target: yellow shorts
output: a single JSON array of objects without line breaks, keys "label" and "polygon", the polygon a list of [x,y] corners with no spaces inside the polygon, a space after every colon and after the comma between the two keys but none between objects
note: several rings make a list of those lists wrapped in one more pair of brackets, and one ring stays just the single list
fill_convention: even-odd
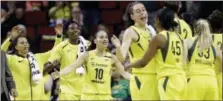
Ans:
[{"label": "yellow shorts", "polygon": [[94,101],[101,100],[108,100],[106,101],[111,100],[112,100],[112,99],[111,95],[102,95],[88,94],[82,94],[81,96],[81,100],[85,101],[86,100],[93,100],[91,101],[96,100]]},{"label": "yellow shorts", "polygon": [[159,97],[157,85],[157,76],[154,72],[154,74],[134,74],[134,76],[131,76],[130,83],[130,91],[132,99],[133,100],[157,100],[161,99]]},{"label": "yellow shorts", "polygon": [[80,95],[71,94],[67,93],[60,93],[59,95],[59,99],[60,101],[67,100],[80,100]]},{"label": "yellow shorts", "polygon": [[163,100],[185,100],[186,94],[186,89],[187,91],[186,86],[187,88],[186,76],[184,75],[176,75],[172,76],[169,76],[163,77],[158,80],[158,90],[160,95],[160,99]]},{"label": "yellow shorts", "polygon": [[218,84],[219,96],[219,100],[222,100],[222,72],[218,74],[217,77]]},{"label": "yellow shorts", "polygon": [[201,75],[193,75],[188,78],[187,96],[188,100],[218,100],[218,87],[217,80],[215,76]]}]

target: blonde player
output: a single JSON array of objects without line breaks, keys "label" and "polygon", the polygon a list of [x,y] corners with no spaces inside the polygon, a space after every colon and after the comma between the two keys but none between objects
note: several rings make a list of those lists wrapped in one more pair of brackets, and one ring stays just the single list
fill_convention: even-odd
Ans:
[{"label": "blonde player", "polygon": [[[80,40],[80,33],[81,29],[80,25],[76,22],[73,21],[69,23],[67,27],[68,40],[66,40],[61,43],[56,47],[55,48],[50,57],[48,61],[49,61],[49,64],[44,68],[49,69],[50,69],[51,66],[52,68],[53,62],[57,60],[61,64],[60,68],[62,69],[67,66],[73,63],[79,56],[80,51],[86,51],[87,46],[82,45],[83,41],[87,41],[85,40]],[[60,78],[60,87],[59,100],[80,100],[82,90],[82,86],[84,82],[84,76],[77,73],[76,74],[76,70],[74,70],[68,75],[64,76]],[[79,45],[81,44],[82,46]]]},{"label": "blonde player", "polygon": [[[116,47],[116,54],[120,61],[124,61],[124,60],[129,52],[130,60],[130,62],[133,62],[142,57],[143,55],[146,51],[147,47],[150,42],[148,41],[155,35],[151,32],[154,30],[151,26],[149,27],[147,26],[148,18],[148,14],[143,4],[139,2],[133,2],[128,5],[128,6],[125,12],[124,18],[125,22],[126,20],[130,26],[125,30],[123,38],[121,47]],[[148,65],[145,65],[145,68],[133,68],[132,72],[134,76],[130,81],[130,91],[132,99],[133,100],[159,100],[159,97],[157,85],[157,77],[155,67],[155,63],[153,59]],[[153,67],[154,68],[149,68],[149,67]]]},{"label": "blonde player", "polygon": [[188,53],[187,61],[188,59],[188,80],[187,99],[190,100],[218,100],[218,86],[215,72],[214,67],[214,62],[218,60],[219,60],[220,64],[222,60],[222,53],[219,47],[218,48],[214,48],[212,38],[208,22],[205,20],[201,19],[196,22],[195,29],[195,33],[197,34],[194,38],[190,38],[185,40],[185,51],[187,55]]},{"label": "blonde player", "polygon": [[175,20],[178,24],[177,28],[176,29],[183,39],[190,38],[192,37],[192,31],[190,26],[188,25],[190,24],[188,24],[176,14],[179,13],[180,8],[179,10],[180,2],[181,1],[168,1],[166,2],[165,3],[165,7],[167,7],[174,11],[175,13]]},{"label": "blonde player", "polygon": [[[216,10],[210,15],[209,15],[208,19],[212,28],[212,33],[213,33],[212,37],[213,43],[215,47],[220,47],[222,44],[222,34],[223,34],[222,32],[223,28],[222,30],[223,13],[217,10]],[[217,77],[218,84],[219,96],[219,100],[222,100],[222,65],[218,62],[216,62],[215,65],[215,70]]]},{"label": "blonde player", "polygon": [[[168,8],[164,8],[160,10],[159,9],[156,22],[156,26],[158,29],[159,34],[158,34],[152,39],[144,56],[135,62],[126,67],[127,68],[135,67],[136,68],[141,68],[148,64],[154,57],[157,63],[156,67],[152,66],[148,68],[156,68],[158,77],[158,89],[161,100],[181,100],[185,99],[186,89],[186,75],[184,70],[182,66],[183,66],[183,43],[181,38],[177,33],[173,31],[177,24],[174,20],[174,12]],[[153,82],[148,82],[148,84],[155,83]]]},{"label": "blonde player", "polygon": [[[69,75],[71,72],[83,64],[86,69],[86,74],[85,81],[83,84],[83,88],[81,96],[81,100],[110,100],[112,99],[111,94],[111,86],[110,88],[111,79],[112,65],[114,65],[118,68],[116,68],[123,77],[127,79],[130,79],[130,75],[129,73],[124,71],[124,67],[121,64],[116,58],[116,57],[106,51],[108,44],[108,37],[106,32],[101,30],[97,32],[95,36],[94,42],[96,45],[96,49],[90,51],[85,53],[76,60],[75,62],[61,70],[60,72],[56,72],[54,73],[54,77],[61,76]],[[116,42],[120,40],[115,40],[115,42],[120,44],[120,42]]]},{"label": "blonde player", "polygon": [[[39,76],[37,77],[36,74],[41,75],[42,75],[43,71],[43,66],[44,64],[48,59],[50,55],[51,51],[46,52],[44,53],[32,54],[29,50],[30,45],[28,42],[26,37],[18,34],[19,32],[19,26],[17,26],[12,29],[11,35],[12,36],[7,39],[6,40],[1,47],[2,50],[7,51],[10,44],[12,44],[14,54],[8,55],[10,54],[7,55],[8,65],[10,70],[11,70],[16,86],[16,90],[18,91],[18,96],[14,99],[17,100],[46,100],[44,96],[44,82],[45,80]],[[57,33],[56,41],[55,42],[54,46],[61,42],[62,40],[61,33]],[[38,70],[38,71],[33,72],[33,69],[31,68],[34,68]],[[34,74],[35,76],[36,78],[34,78]],[[31,57],[32,59],[32,60],[30,59]]]}]

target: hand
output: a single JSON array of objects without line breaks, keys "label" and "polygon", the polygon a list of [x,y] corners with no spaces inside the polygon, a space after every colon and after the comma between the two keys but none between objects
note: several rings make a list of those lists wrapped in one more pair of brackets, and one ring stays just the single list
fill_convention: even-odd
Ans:
[{"label": "hand", "polygon": [[17,89],[11,89],[10,93],[13,97],[17,97],[18,95],[17,91],[15,90]]},{"label": "hand", "polygon": [[13,40],[19,36],[19,28],[20,27],[16,26],[12,28],[12,30],[10,34],[10,38]]},{"label": "hand", "polygon": [[63,24],[57,24],[55,28],[55,31],[57,35],[62,35],[63,33]]},{"label": "hand", "polygon": [[54,72],[51,73],[51,75],[54,80],[58,78],[59,78],[60,74],[59,76],[59,71],[57,71],[54,67]]},{"label": "hand", "polygon": [[131,69],[130,65],[128,65],[124,67],[125,72],[126,71],[129,71]]},{"label": "hand", "polygon": [[120,47],[120,41],[114,34],[111,39],[112,42],[115,47],[118,48]]}]

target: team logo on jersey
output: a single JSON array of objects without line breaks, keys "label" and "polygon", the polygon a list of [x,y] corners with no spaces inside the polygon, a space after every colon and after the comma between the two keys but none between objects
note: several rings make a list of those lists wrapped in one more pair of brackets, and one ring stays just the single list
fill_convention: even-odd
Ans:
[{"label": "team logo on jersey", "polygon": [[95,62],[93,62],[91,64],[93,68],[95,66]]}]

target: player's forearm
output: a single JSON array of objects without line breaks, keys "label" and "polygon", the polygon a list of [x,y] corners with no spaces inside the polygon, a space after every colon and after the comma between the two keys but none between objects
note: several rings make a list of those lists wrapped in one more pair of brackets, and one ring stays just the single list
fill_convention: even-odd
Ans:
[{"label": "player's forearm", "polygon": [[10,40],[10,38],[7,38],[3,43],[1,46],[1,51],[2,49],[5,53],[7,51],[11,43]]},{"label": "player's forearm", "polygon": [[116,50],[116,57],[117,57],[119,61],[123,62],[125,59],[125,57],[123,53],[122,52],[120,47],[117,47]]},{"label": "player's forearm", "polygon": [[58,44],[62,42],[62,37],[64,36],[60,35],[56,35],[55,42],[54,43],[54,47],[58,45]]},{"label": "player's forearm", "polygon": [[128,68],[142,68],[147,64],[142,62],[144,61],[141,59],[137,60],[136,62],[132,63],[129,65],[128,64]]},{"label": "player's forearm", "polygon": [[123,65],[119,62],[117,63],[116,64],[116,65],[118,69],[118,71],[125,79],[130,80],[131,74],[125,71]]}]

